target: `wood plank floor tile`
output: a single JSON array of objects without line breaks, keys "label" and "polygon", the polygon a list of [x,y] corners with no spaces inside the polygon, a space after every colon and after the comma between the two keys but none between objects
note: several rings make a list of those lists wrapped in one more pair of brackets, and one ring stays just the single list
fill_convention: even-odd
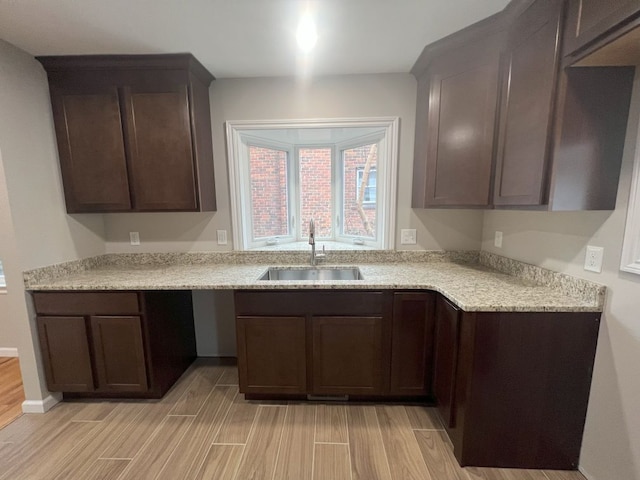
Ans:
[{"label": "wood plank floor tile", "polygon": [[204,366],[198,369],[197,376],[178,400],[170,412],[169,415],[197,415],[200,409],[223,373],[223,367],[217,366]]},{"label": "wood plank floor tile", "polygon": [[472,467],[464,468],[470,480],[548,480],[542,471],[536,470],[512,469],[484,468]]},{"label": "wood plank floor tile", "polygon": [[203,408],[195,419],[191,427],[171,455],[156,480],[192,479],[196,476],[213,440],[217,433],[237,393],[237,387],[231,386],[221,386],[214,388],[211,394],[207,399]]},{"label": "wood plank floor tile", "polygon": [[78,406],[63,402],[54,406],[50,411],[45,414],[23,414],[18,421],[11,423],[0,430],[0,442],[6,442],[21,443],[25,441],[30,441],[35,436],[39,438],[46,437],[51,433],[65,425],[79,410]]},{"label": "wood plank floor tile", "polygon": [[119,480],[128,480],[155,479],[174,450],[192,424],[194,417],[188,416],[167,416],[151,438],[144,445],[119,478]]},{"label": "wood plank floor tile", "polygon": [[49,441],[35,448],[29,448],[29,445],[23,445],[23,448],[13,450],[13,456],[8,462],[10,466],[5,470],[4,475],[0,474],[0,478],[14,480],[28,480],[49,478],[49,473],[60,465],[60,461],[65,458],[67,453],[83,442],[90,431],[96,427],[96,423],[84,422],[70,422]]},{"label": "wood plank floor tile", "polygon": [[316,410],[316,405],[295,404],[287,406],[286,416],[274,478],[281,480],[311,480],[313,471],[314,438],[315,434]]},{"label": "wood plank floor tile", "polygon": [[450,447],[447,442],[443,439],[443,432],[432,430],[415,430],[414,433],[426,465],[432,480],[468,480],[467,476],[454,457]]},{"label": "wood plank floor tile", "polygon": [[376,411],[392,478],[396,480],[428,480],[430,476],[422,456],[420,448],[415,437],[404,406],[376,406]]},{"label": "wood plank floor tile", "polygon": [[259,408],[258,404],[249,402],[244,400],[244,396],[240,394],[236,398],[233,404],[229,410],[219,432],[215,438],[213,443],[224,444],[242,444],[246,443],[252,426]]},{"label": "wood plank floor tile", "polygon": [[340,443],[348,443],[347,426],[347,420],[346,407],[343,405],[327,405],[319,404],[317,407],[316,430],[315,437],[315,442]]},{"label": "wood plank floor tile", "polygon": [[237,386],[239,382],[238,381],[238,370],[236,366],[229,366],[225,367],[222,375],[218,381],[218,385],[233,385]]},{"label": "wood plank floor tile", "polygon": [[117,436],[112,439],[111,443],[107,445],[100,456],[104,458],[130,459],[134,457],[147,440],[155,431],[193,381],[197,375],[197,370],[192,366],[160,401],[146,401],[144,410],[137,418],[131,429],[122,432]]},{"label": "wood plank floor tile", "polygon": [[340,444],[316,444],[315,447],[313,480],[351,480],[351,464],[348,445]]},{"label": "wood plank floor tile", "polygon": [[233,480],[236,474],[245,446],[243,445],[217,445],[213,444],[207,454],[201,469],[194,480]]},{"label": "wood plank floor tile", "polygon": [[83,479],[90,475],[95,461],[99,458],[105,447],[113,438],[133,429],[133,423],[145,408],[145,404],[141,402],[133,402],[131,403],[120,403],[116,409],[102,422],[98,424],[88,437],[86,442],[70,452],[60,468],[52,470],[48,478],[52,480]]},{"label": "wood plank floor tile", "polygon": [[66,477],[69,479],[96,480],[117,480],[130,462],[130,460],[105,459],[103,460],[97,460],[89,465],[88,472],[81,477]]},{"label": "wood plank floor tile", "polygon": [[445,429],[439,419],[436,408],[432,407],[426,407],[415,405],[405,406],[405,409],[413,429],[440,430]]},{"label": "wood plank floor tile", "polygon": [[259,408],[255,419],[255,423],[247,442],[236,477],[237,480],[272,480],[276,464],[287,407],[273,406],[264,406]]},{"label": "wood plank floor tile", "polygon": [[545,470],[544,473],[549,480],[586,480],[584,476],[578,471],[557,471]]},{"label": "wood plank floor tile", "polygon": [[89,400],[90,401],[77,402],[80,409],[78,413],[70,421],[102,421],[118,406],[118,402],[95,401]]},{"label": "wood plank floor tile", "polygon": [[360,406],[354,405],[347,407],[347,420],[353,480],[391,480],[391,475],[374,406]]}]

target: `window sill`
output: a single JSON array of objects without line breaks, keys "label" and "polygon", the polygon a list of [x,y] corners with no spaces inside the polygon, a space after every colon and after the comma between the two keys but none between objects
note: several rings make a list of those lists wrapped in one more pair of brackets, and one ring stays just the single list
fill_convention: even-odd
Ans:
[{"label": "window sill", "polygon": [[[342,251],[365,250],[377,250],[377,248],[364,245],[358,245],[346,243],[331,241],[316,240],[316,250],[322,250],[323,245],[327,251]],[[311,247],[307,241],[299,241],[297,242],[288,243],[266,246],[258,247],[248,250],[251,251],[310,251]]]}]

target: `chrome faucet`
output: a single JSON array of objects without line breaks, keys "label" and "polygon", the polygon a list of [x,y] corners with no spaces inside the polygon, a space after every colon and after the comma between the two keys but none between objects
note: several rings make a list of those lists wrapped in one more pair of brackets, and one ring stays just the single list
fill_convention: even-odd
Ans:
[{"label": "chrome faucet", "polygon": [[315,245],[315,225],[312,217],[309,224],[309,243],[312,249],[311,254],[310,262],[312,266],[316,266],[318,260],[323,260],[326,256],[324,245],[323,246],[321,254],[316,254]]}]

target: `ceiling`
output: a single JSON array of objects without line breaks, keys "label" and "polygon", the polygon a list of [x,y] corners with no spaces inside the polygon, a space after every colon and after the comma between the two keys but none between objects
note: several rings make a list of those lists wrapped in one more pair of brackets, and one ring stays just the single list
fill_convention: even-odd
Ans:
[{"label": "ceiling", "polygon": [[[283,0],[0,0],[0,37],[33,55],[166,53],[191,52],[218,78],[233,77],[308,75],[408,72],[425,45],[501,10],[508,0],[321,0],[315,1]],[[299,16],[308,9],[317,20],[318,44],[310,55],[304,58],[296,51],[295,32]]]}]

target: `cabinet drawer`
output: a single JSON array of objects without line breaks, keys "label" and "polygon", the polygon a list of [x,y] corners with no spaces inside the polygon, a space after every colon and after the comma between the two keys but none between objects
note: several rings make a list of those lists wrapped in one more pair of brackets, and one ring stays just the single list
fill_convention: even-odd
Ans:
[{"label": "cabinet drawer", "polygon": [[286,290],[277,290],[275,291],[240,291],[235,293],[235,306],[237,315],[305,315],[311,311],[316,315],[379,315],[383,313],[385,298],[390,298],[381,291],[344,291],[328,290],[324,291]]},{"label": "cabinet drawer", "polygon": [[75,292],[71,293],[49,292],[35,292],[33,296],[36,312],[41,315],[85,315],[100,314],[104,315],[115,314],[125,314],[138,313],[140,309],[138,294],[133,292]]}]

